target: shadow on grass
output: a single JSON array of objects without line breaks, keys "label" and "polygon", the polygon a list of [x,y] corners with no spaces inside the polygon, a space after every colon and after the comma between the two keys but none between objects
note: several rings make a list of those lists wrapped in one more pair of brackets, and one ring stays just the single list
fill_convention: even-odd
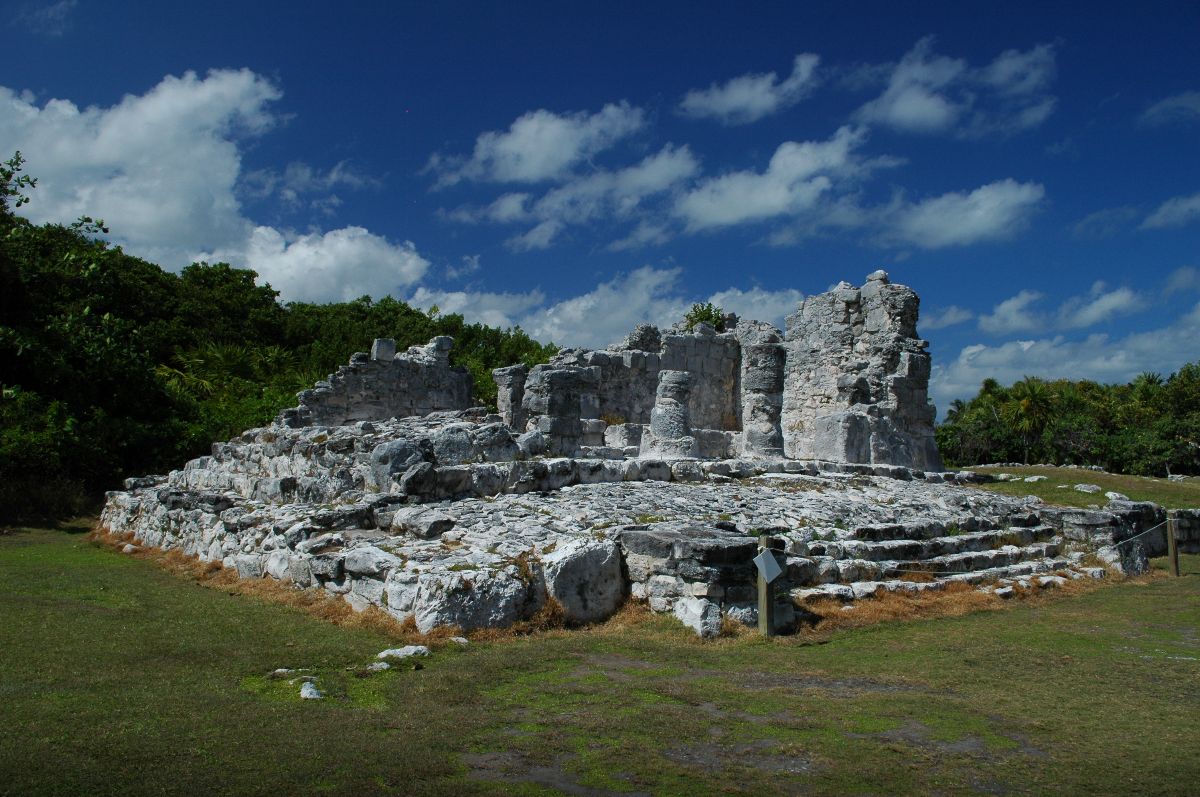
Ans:
[{"label": "shadow on grass", "polygon": [[66,520],[57,520],[35,521],[37,525],[25,525],[21,524],[0,526],[0,536],[7,536],[26,533],[33,533],[41,531],[55,531],[73,535],[89,534],[94,528],[96,523],[96,517],[92,515]]}]

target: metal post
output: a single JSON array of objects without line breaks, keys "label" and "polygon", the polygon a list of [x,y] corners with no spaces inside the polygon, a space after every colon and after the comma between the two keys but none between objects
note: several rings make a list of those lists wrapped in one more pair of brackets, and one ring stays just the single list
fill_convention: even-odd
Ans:
[{"label": "metal post", "polygon": [[1175,533],[1175,529],[1176,523],[1174,510],[1169,510],[1167,514],[1167,551],[1169,568],[1172,576],[1177,577],[1181,575],[1180,570],[1178,548]]},{"label": "metal post", "polygon": [[[758,625],[760,633],[768,637],[775,636],[775,610],[774,589],[771,582],[767,581],[764,575],[760,570],[757,577],[758,595]],[[770,535],[760,535],[759,540],[760,549],[767,551],[769,556],[775,555],[769,551],[770,545]]]}]

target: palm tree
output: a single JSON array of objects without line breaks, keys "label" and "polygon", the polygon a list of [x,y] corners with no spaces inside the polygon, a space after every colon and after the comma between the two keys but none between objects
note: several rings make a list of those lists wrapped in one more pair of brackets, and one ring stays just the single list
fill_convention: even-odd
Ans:
[{"label": "palm tree", "polygon": [[959,420],[962,416],[963,411],[967,408],[967,404],[962,399],[955,399],[950,404],[947,410],[944,423],[948,424],[952,424]]},{"label": "palm tree", "polygon": [[1016,382],[1009,391],[1009,401],[1004,404],[1003,411],[1005,418],[1021,435],[1024,451],[1024,463],[1029,465],[1029,451],[1032,441],[1039,437],[1053,416],[1058,397],[1045,381],[1037,377],[1026,376],[1023,380]]}]

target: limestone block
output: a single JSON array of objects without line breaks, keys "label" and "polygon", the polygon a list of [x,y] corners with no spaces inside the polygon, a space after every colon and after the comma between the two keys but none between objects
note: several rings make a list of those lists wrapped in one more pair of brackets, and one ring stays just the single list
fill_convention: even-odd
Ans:
[{"label": "limestone block", "polygon": [[676,618],[703,638],[714,638],[720,633],[721,625],[721,614],[720,607],[715,603],[705,598],[690,596],[686,596],[676,601],[673,608]]},{"label": "limestone block", "polygon": [[593,622],[608,618],[619,606],[625,594],[619,549],[615,542],[584,539],[563,544],[542,557],[547,593],[564,607],[567,619],[573,622]]},{"label": "limestone block", "polygon": [[400,564],[399,558],[374,546],[365,546],[348,551],[344,556],[343,565],[345,571],[359,578],[383,578],[389,572]]},{"label": "limestone block", "polygon": [[515,365],[493,370],[493,378],[497,385],[497,408],[505,423],[514,429],[523,429],[527,418],[522,407],[526,381],[529,370],[526,365]]},{"label": "limestone block", "polygon": [[410,468],[424,459],[424,452],[413,441],[402,439],[381,443],[372,450],[370,459],[374,484],[381,490],[386,490],[397,476],[404,474]]},{"label": "limestone block", "polygon": [[647,580],[645,590],[648,603],[651,610],[657,612],[663,612],[671,610],[676,600],[689,592],[686,583],[679,577],[667,575],[654,575]]},{"label": "limestone block", "polygon": [[454,527],[455,521],[453,517],[439,510],[422,506],[398,508],[392,520],[392,529],[397,532],[407,534],[420,539],[435,539]]},{"label": "limestone block", "polygon": [[625,423],[607,426],[604,432],[604,440],[607,445],[620,448],[640,445],[644,425],[631,423]]},{"label": "limestone block", "polygon": [[235,565],[239,578],[260,578],[263,574],[263,556],[259,554],[242,553],[235,556]]},{"label": "limestone block", "polygon": [[266,558],[263,568],[264,573],[269,576],[278,580],[283,580],[287,575],[290,557],[289,552],[285,550],[277,550],[270,553]]},{"label": "limestone block", "polygon": [[[476,571],[420,574],[413,609],[413,614],[417,627],[424,634],[440,626],[456,626],[464,630],[489,627],[507,627],[536,609],[537,604],[532,598],[532,585],[525,583],[516,567],[510,566],[498,572]],[[537,584],[540,595],[542,587]]]},{"label": "limestone block", "polygon": [[435,432],[431,438],[432,449],[436,462],[440,465],[460,465],[466,463],[478,461],[481,456],[480,449],[472,435],[470,425],[459,423],[445,426]]},{"label": "limestone block", "polygon": [[373,361],[390,362],[396,356],[396,344],[394,339],[375,339],[370,354]]},{"label": "limestone block", "polygon": [[547,446],[545,438],[540,430],[534,429],[520,435],[516,440],[517,445],[522,454],[527,458],[541,455],[546,452]]}]

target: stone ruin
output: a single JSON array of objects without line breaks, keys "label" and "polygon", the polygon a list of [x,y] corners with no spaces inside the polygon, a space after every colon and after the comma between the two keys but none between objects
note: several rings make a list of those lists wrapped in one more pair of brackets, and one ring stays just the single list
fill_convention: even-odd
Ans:
[{"label": "stone ruin", "polygon": [[584,453],[603,457],[650,456],[673,459],[779,458],[890,465],[937,471],[943,469],[933,435],[935,411],[927,396],[930,362],[926,342],[917,338],[918,295],[908,287],[890,284],[886,272],[876,271],[860,289],[843,282],[833,291],[806,299],[788,319],[786,334],[767,324],[727,317],[727,331],[719,332],[702,323],[690,332],[679,327],[664,333],[649,325],[641,326],[619,344],[603,350],[564,349],[549,363],[529,369],[521,365],[495,370],[498,409],[509,427],[540,432],[549,453],[566,457]]},{"label": "stone ruin", "polygon": [[[1076,578],[1144,567],[1146,554],[1165,547],[1160,507],[1113,500],[1105,510],[1068,510],[969,488],[984,476],[944,472],[933,438],[934,409],[926,397],[931,358],[916,332],[918,296],[876,271],[860,289],[846,284],[803,301],[782,332],[769,324],[726,317],[726,330],[640,327],[621,343],[604,350],[564,349],[548,364],[497,369],[497,413],[473,406],[471,374],[449,364],[449,337],[397,354],[394,342],[383,339],[308,391],[268,427],[249,430],[168,475],[127,479],[125,490],[110,493],[100,522],[108,532],[232,567],[244,578],[270,577],[341,595],[358,610],[374,606],[425,631],[440,626],[501,627],[531,616],[554,599],[570,622],[601,621],[631,597],[678,618],[703,635],[715,635],[724,621],[756,623],[754,554],[764,533],[784,573],[776,583],[776,622],[786,627],[812,601],[852,602],[885,591],[924,592],[962,581],[1007,596],[1017,587],[1048,587]],[[1200,513],[1180,513],[1177,529],[1184,548],[1200,548]]]}]

